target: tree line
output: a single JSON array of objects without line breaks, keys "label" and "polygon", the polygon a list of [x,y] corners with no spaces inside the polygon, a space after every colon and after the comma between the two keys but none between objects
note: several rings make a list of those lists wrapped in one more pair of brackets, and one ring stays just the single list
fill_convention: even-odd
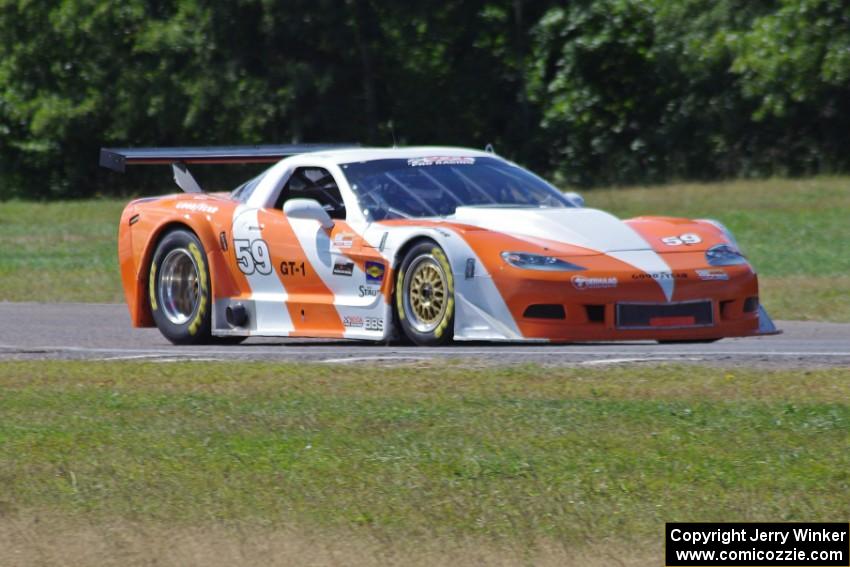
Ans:
[{"label": "tree line", "polygon": [[[850,4],[844,0],[428,0],[412,3],[383,0],[0,0],[0,197],[51,198],[107,194],[129,185],[97,169],[98,147],[325,142],[358,142],[365,145],[449,144],[482,147],[491,142],[498,152],[562,184],[582,187],[742,176],[790,175],[848,171],[850,155]],[[161,177],[133,174],[129,186],[139,190]]]}]

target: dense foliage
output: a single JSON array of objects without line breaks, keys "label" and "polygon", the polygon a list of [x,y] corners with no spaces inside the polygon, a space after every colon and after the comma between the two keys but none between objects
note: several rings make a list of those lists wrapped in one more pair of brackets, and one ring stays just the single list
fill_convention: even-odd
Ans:
[{"label": "dense foliage", "polygon": [[412,144],[495,145],[498,151],[564,183],[584,185],[849,170],[850,161],[850,4],[842,0],[612,0],[535,1],[448,0],[405,3],[382,0],[121,0],[0,0],[0,198],[83,196],[149,179],[135,174],[120,183],[96,166],[99,146],[276,143],[295,141],[355,141],[365,144]]}]

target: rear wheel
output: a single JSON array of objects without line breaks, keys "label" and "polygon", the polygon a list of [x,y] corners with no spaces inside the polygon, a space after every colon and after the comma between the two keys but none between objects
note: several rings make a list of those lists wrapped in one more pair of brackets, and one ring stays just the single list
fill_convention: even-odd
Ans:
[{"label": "rear wheel", "polygon": [[171,232],[162,238],[156,249],[149,272],[149,297],[153,318],[161,333],[174,344],[201,344],[211,342],[211,296],[209,272],[204,249],[199,239],[190,231],[179,229]]},{"label": "rear wheel", "polygon": [[453,279],[450,265],[442,249],[435,242],[423,241],[412,248],[405,257],[396,275],[395,298],[395,308],[401,328],[405,336],[417,345],[432,346],[444,344],[452,340],[455,309]]}]

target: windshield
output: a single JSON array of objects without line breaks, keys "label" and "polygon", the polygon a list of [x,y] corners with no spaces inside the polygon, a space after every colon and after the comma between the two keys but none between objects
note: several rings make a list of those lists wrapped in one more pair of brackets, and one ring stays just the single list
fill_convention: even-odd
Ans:
[{"label": "windshield", "polygon": [[530,172],[496,158],[480,157],[429,157],[409,159],[388,159],[346,164],[341,167],[367,218],[373,221],[398,218],[414,218],[453,215],[458,206],[507,206],[564,208],[573,206],[558,190]]}]

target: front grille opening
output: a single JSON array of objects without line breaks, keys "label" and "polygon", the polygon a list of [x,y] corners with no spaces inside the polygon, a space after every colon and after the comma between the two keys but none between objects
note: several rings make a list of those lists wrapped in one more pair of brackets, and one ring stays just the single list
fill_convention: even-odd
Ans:
[{"label": "front grille opening", "polygon": [[617,324],[619,328],[668,328],[702,326],[713,325],[713,314],[711,301],[698,301],[694,302],[666,304],[617,304]]},{"label": "front grille opening", "polygon": [[527,307],[523,316],[526,318],[549,319],[561,320],[565,319],[566,315],[563,305],[557,304],[535,304]]},{"label": "front grille opening", "polygon": [[720,311],[722,319],[729,319],[734,317],[734,308],[735,300],[726,300],[720,302]]},{"label": "front grille opening", "polygon": [[605,305],[585,305],[586,312],[588,321],[594,323],[604,323],[605,315]]},{"label": "front grille opening", "polygon": [[745,300],[743,310],[746,313],[751,313],[756,312],[759,308],[759,299],[756,295],[756,297],[749,297]]}]

